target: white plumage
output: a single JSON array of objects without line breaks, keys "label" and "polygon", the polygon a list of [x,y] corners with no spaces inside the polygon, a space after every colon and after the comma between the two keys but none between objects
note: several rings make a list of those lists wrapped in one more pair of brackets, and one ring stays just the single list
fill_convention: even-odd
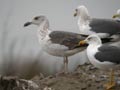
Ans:
[{"label": "white plumage", "polygon": [[49,28],[49,24],[48,19],[44,16],[39,16],[35,17],[32,21],[33,22],[29,22],[25,23],[24,27],[25,26],[27,26],[31,24],[34,24],[38,26],[37,34],[39,41],[41,47],[43,51],[47,52],[47,53],[52,55],[55,56],[64,57],[64,67],[66,73],[67,71],[68,65],[68,61],[67,57],[75,54],[85,49],[83,48],[85,47],[82,47],[78,46],[79,41],[85,39],[86,35],[83,35],[70,32],[60,31],[51,31]]}]

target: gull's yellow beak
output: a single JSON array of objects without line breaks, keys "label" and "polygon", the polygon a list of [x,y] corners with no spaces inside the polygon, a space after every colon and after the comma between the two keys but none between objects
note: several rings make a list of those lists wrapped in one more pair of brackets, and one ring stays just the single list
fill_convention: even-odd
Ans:
[{"label": "gull's yellow beak", "polygon": [[79,42],[79,45],[85,45],[87,42],[84,40],[83,40]]},{"label": "gull's yellow beak", "polygon": [[120,14],[117,14],[113,15],[112,19],[113,18],[120,18]]}]

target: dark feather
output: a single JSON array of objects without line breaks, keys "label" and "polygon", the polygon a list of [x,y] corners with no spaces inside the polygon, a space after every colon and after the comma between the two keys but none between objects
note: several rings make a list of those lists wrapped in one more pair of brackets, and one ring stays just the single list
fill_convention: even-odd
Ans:
[{"label": "dark feather", "polygon": [[102,46],[99,48],[98,47],[99,52],[96,53],[95,56],[96,59],[102,62],[107,61],[112,62],[116,64],[119,64],[120,62],[120,48],[113,46],[104,45]]},{"label": "dark feather", "polygon": [[91,31],[93,31],[97,33],[108,33],[109,35],[118,34],[116,33],[120,32],[120,22],[116,21],[117,20],[107,19],[97,19],[93,18],[90,22]]},{"label": "dark feather", "polygon": [[101,38],[103,44],[104,43],[110,42],[114,39],[113,38],[107,37],[105,38]]},{"label": "dark feather", "polygon": [[[84,40],[87,37],[87,35],[77,34],[77,33],[72,33],[72,32],[65,32],[65,31],[53,31],[52,33],[51,32],[49,36],[51,38],[52,43],[60,44],[61,45],[67,46],[71,51],[72,49],[79,48],[79,47],[84,47],[84,46],[80,46],[78,45],[81,40]],[[86,46],[86,45],[85,45]]]}]

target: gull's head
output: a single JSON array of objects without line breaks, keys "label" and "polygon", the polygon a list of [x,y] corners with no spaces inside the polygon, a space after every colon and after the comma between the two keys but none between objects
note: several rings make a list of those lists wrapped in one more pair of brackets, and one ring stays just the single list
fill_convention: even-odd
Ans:
[{"label": "gull's head", "polygon": [[118,9],[116,14],[113,15],[113,18],[119,18],[120,20],[120,9]]},{"label": "gull's head", "polygon": [[83,5],[78,6],[75,10],[74,17],[78,16],[78,17],[82,18],[86,18],[90,16],[89,15],[87,8]]},{"label": "gull's head", "polygon": [[84,40],[79,42],[79,45],[83,45],[87,43],[87,44],[91,45],[90,44],[94,45],[92,44],[98,45],[102,44],[101,39],[99,38],[100,37],[94,34],[89,36]]},{"label": "gull's head", "polygon": [[32,21],[28,22],[27,21],[24,25],[24,27],[31,25],[31,24],[39,26],[40,24],[46,20],[48,19],[46,17],[41,15],[42,16],[37,16],[32,19]]}]

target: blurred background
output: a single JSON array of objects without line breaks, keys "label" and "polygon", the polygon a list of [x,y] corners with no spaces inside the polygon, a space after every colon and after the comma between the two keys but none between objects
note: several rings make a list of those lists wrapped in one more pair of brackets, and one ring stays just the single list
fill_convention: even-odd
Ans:
[{"label": "blurred background", "polygon": [[[41,48],[38,42],[37,36],[36,35],[37,31],[37,27],[36,26],[32,26],[25,28],[23,26],[25,22],[29,21],[34,17],[40,15],[46,15],[49,20],[50,24],[50,28],[53,30],[62,30],[79,33],[79,30],[77,24],[77,18],[74,18],[73,16],[75,8],[79,5],[84,5],[88,8],[89,12],[92,17],[105,18],[111,18],[114,13],[116,13],[116,10],[120,8],[120,0],[0,0],[0,52],[0,74],[5,75],[18,75],[22,77],[24,76],[28,77],[29,75],[30,77],[37,73],[39,74],[41,72],[47,75],[48,74],[53,74],[60,71],[63,65],[63,58],[56,57],[49,55],[41,50]],[[77,65],[82,64],[87,61],[87,58],[84,51],[73,56],[69,58],[69,71],[73,71],[77,66]]]}]

